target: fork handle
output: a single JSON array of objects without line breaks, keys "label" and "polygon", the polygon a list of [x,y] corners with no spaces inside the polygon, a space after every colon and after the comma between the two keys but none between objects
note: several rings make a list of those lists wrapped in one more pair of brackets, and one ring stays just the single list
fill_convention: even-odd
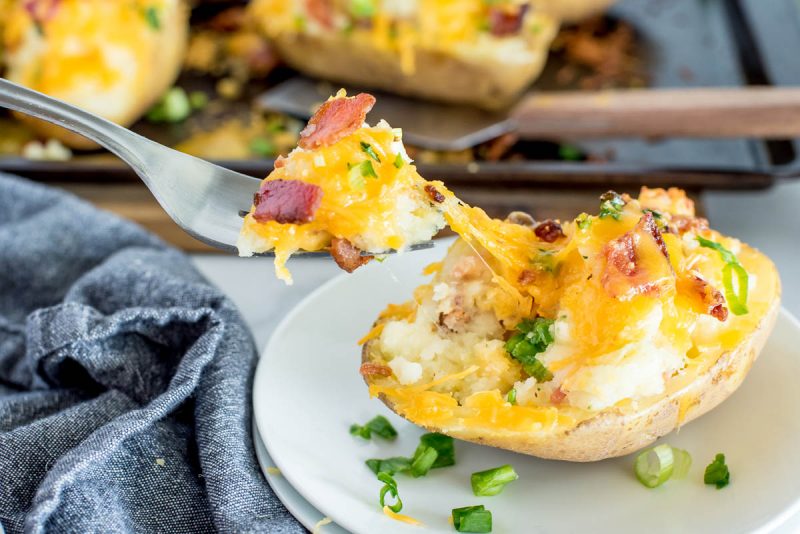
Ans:
[{"label": "fork handle", "polygon": [[0,77],[0,106],[64,127],[97,143],[118,156],[138,171],[144,166],[138,154],[128,148],[132,140],[139,144],[150,142],[144,138],[116,124],[61,101],[4,79]]}]

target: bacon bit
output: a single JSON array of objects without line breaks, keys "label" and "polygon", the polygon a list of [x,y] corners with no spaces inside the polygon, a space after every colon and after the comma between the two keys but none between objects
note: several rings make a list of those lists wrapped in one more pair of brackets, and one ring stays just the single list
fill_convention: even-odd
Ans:
[{"label": "bacon bit", "polygon": [[334,9],[333,0],[305,0],[305,4],[307,13],[322,26],[328,29],[333,28],[333,17]]},{"label": "bacon bit", "polygon": [[541,240],[548,243],[552,243],[560,238],[565,237],[561,225],[556,221],[549,219],[537,225],[534,230],[535,235]]},{"label": "bacon bit", "polygon": [[375,256],[361,256],[361,250],[354,246],[351,242],[346,239],[340,238],[333,238],[331,244],[330,252],[339,267],[349,273],[351,273],[360,267],[372,260]]},{"label": "bacon bit", "polygon": [[43,23],[52,19],[56,14],[62,0],[25,0],[23,4],[24,9],[28,12],[32,19],[38,23]]},{"label": "bacon bit", "polygon": [[521,285],[530,285],[534,283],[536,278],[536,274],[530,270],[523,270],[518,277],[518,283]]},{"label": "bacon bit", "polygon": [[506,219],[506,222],[523,226],[529,227],[533,227],[536,223],[535,219],[529,214],[525,212],[519,211],[512,211]]},{"label": "bacon bit", "polygon": [[654,239],[659,248],[666,258],[669,258],[668,250],[666,244],[655,220],[655,218],[651,212],[645,212],[643,216],[638,223],[637,227],[649,233]]},{"label": "bacon bit", "polygon": [[697,272],[693,271],[690,276],[692,287],[696,294],[700,299],[706,313],[722,322],[726,321],[728,317],[728,311],[725,298],[721,292],[713,286]]},{"label": "bacon bit", "polygon": [[387,366],[369,362],[361,364],[359,371],[361,375],[365,377],[376,376],[382,376],[386,377],[391,376],[392,372],[391,368]]},{"label": "bacon bit", "polygon": [[445,199],[444,195],[437,190],[433,185],[427,185],[423,188],[428,195],[431,200],[437,203],[442,203]]},{"label": "bacon bit", "polygon": [[557,405],[564,401],[567,395],[567,394],[562,391],[560,387],[558,387],[551,393],[550,400],[551,404]]},{"label": "bacon bit", "polygon": [[[656,296],[661,292],[663,284],[669,277],[674,276],[665,244],[651,213],[645,213],[634,229],[611,241],[604,247],[605,265],[602,273],[601,282],[607,293],[614,298],[625,300],[641,294]],[[659,263],[652,263],[648,266],[642,265],[639,249],[646,244],[646,240],[652,240],[650,246],[654,247],[662,253],[664,259]]]},{"label": "bacon bit", "polygon": [[363,124],[367,114],[372,108],[376,101],[374,96],[365,93],[361,93],[353,97],[335,97],[323,103],[310,120],[305,129],[301,131],[298,145],[305,149],[312,149],[333,144],[359,129]]},{"label": "bacon bit", "polygon": [[515,8],[509,7],[505,8],[497,7],[490,8],[489,15],[489,25],[491,34],[498,37],[503,37],[518,34],[521,28],[525,14],[529,6],[526,4]]},{"label": "bacon bit", "polygon": [[690,231],[698,232],[709,229],[709,224],[707,219],[700,217],[694,217],[683,215],[672,215],[669,226],[670,232],[680,235]]},{"label": "bacon bit", "polygon": [[276,159],[274,163],[274,167],[275,169],[282,168],[286,166],[288,162],[288,158],[284,157],[283,155],[279,155]]},{"label": "bacon bit", "polygon": [[311,222],[321,202],[323,191],[319,186],[298,180],[271,180],[263,183],[259,191],[254,197],[255,210],[252,217],[259,222],[274,221],[283,224],[299,224]]}]

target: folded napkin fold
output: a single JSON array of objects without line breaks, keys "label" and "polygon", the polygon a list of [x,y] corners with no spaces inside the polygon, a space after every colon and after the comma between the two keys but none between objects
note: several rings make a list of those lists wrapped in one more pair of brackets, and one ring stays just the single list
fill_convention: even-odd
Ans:
[{"label": "folded napkin fold", "polygon": [[13,177],[0,176],[0,522],[7,532],[190,532],[306,532],[276,499],[257,467],[250,431],[252,374],[256,359],[253,341],[234,305],[195,271],[188,258],[133,224],[99,210],[67,194]]}]

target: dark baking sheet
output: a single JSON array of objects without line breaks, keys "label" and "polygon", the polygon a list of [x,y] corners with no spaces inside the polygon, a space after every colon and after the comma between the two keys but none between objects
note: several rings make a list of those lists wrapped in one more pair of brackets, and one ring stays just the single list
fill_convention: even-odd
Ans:
[{"label": "dark baking sheet", "polygon": [[[622,0],[611,12],[611,16],[633,24],[638,34],[637,55],[644,64],[646,77],[653,87],[738,86],[749,84],[800,84],[800,66],[795,53],[800,43],[800,7],[794,0]],[[553,147],[540,143],[530,143],[527,161],[505,161],[472,165],[419,165],[424,175],[462,185],[518,187],[561,187],[634,186],[638,184],[718,188],[753,188],[770,186],[775,175],[797,169],[797,140],[763,142],[759,140],[666,139],[662,140],[611,140],[584,142],[571,140],[588,154],[612,155],[613,161],[553,162]],[[48,181],[77,180],[81,181],[132,180],[137,179],[122,163],[113,159],[79,156],[68,162],[37,162],[16,158],[0,159],[0,170]],[[173,145],[187,134],[181,125],[154,125],[141,121],[133,129],[164,144]],[[226,166],[254,176],[264,176],[272,169],[272,161],[256,159],[220,162]],[[265,82],[253,83],[248,89],[247,97],[228,111],[231,115],[247,113],[249,98],[291,73],[280,71]],[[554,81],[560,65],[552,60],[545,73],[534,86],[534,90],[548,91],[563,88]],[[193,88],[214,82],[185,75],[181,83]]]}]

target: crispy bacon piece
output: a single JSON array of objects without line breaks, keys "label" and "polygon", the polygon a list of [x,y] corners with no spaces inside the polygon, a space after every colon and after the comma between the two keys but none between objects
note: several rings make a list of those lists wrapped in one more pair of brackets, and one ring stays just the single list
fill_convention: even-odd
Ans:
[{"label": "crispy bacon piece", "polygon": [[253,213],[254,219],[259,222],[275,221],[282,224],[299,224],[311,222],[320,204],[323,194],[322,189],[317,185],[298,180],[271,180],[263,183],[254,198],[255,209]]},{"label": "crispy bacon piece", "polygon": [[445,199],[444,195],[437,190],[433,185],[427,185],[423,188],[428,195],[431,200],[437,203],[442,203]]},{"label": "crispy bacon piece", "polygon": [[669,230],[673,233],[680,235],[690,231],[701,231],[709,228],[709,224],[707,219],[701,217],[697,217],[682,215],[673,215],[668,226]]},{"label": "crispy bacon piece", "polygon": [[392,374],[391,368],[387,366],[368,362],[361,365],[359,371],[361,375],[365,377],[374,376],[382,376],[387,377]]},{"label": "crispy bacon piece", "polygon": [[536,275],[534,271],[528,270],[523,270],[518,277],[518,283],[523,286],[530,285],[534,283],[536,279]]},{"label": "crispy bacon piece", "polygon": [[657,296],[668,281],[674,277],[666,246],[651,213],[645,213],[634,229],[611,241],[604,248],[605,263],[601,276],[601,282],[609,296],[622,300],[627,300],[637,295],[646,294]]},{"label": "crispy bacon piece", "polygon": [[361,93],[353,97],[338,97],[327,101],[318,109],[305,128],[300,134],[298,145],[305,149],[312,149],[333,144],[354,132],[362,126],[368,113],[375,104],[375,97],[365,93]]},{"label": "crispy bacon piece", "polygon": [[464,298],[462,295],[458,295],[453,299],[452,308],[448,313],[440,313],[438,319],[438,325],[443,328],[452,332],[458,332],[462,330],[465,325],[469,322],[471,318],[469,314],[464,308]]},{"label": "crispy bacon piece", "polygon": [[726,321],[729,313],[724,295],[697,272],[693,271],[689,276],[689,280],[692,288],[698,298],[705,313],[717,319],[722,322]]},{"label": "crispy bacon piece", "polygon": [[492,7],[489,11],[489,29],[493,36],[502,37],[518,34],[522,27],[523,20],[526,12],[529,6],[527,4],[517,7]]},{"label": "crispy bacon piece", "polygon": [[322,26],[327,29],[333,28],[333,21],[334,9],[333,0],[305,0],[306,11],[310,16]]},{"label": "crispy bacon piece", "polygon": [[274,168],[276,169],[285,167],[288,162],[288,158],[284,157],[283,155],[279,155],[275,160],[274,164]]},{"label": "crispy bacon piece", "polygon": [[561,403],[565,399],[567,395],[562,391],[560,387],[558,387],[551,393],[550,400],[551,404],[557,405]]},{"label": "crispy bacon piece", "polygon": [[561,226],[558,222],[551,219],[542,222],[537,225],[534,230],[535,235],[541,240],[548,243],[552,243],[565,236],[565,235]]},{"label": "crispy bacon piece", "polygon": [[339,267],[349,273],[351,273],[361,266],[364,265],[374,258],[373,256],[361,256],[361,250],[354,246],[351,242],[346,239],[338,238],[333,238],[331,244],[330,253]]},{"label": "crispy bacon piece", "polygon": [[52,19],[56,14],[62,0],[24,0],[23,6],[33,20],[39,23],[43,23]]}]

